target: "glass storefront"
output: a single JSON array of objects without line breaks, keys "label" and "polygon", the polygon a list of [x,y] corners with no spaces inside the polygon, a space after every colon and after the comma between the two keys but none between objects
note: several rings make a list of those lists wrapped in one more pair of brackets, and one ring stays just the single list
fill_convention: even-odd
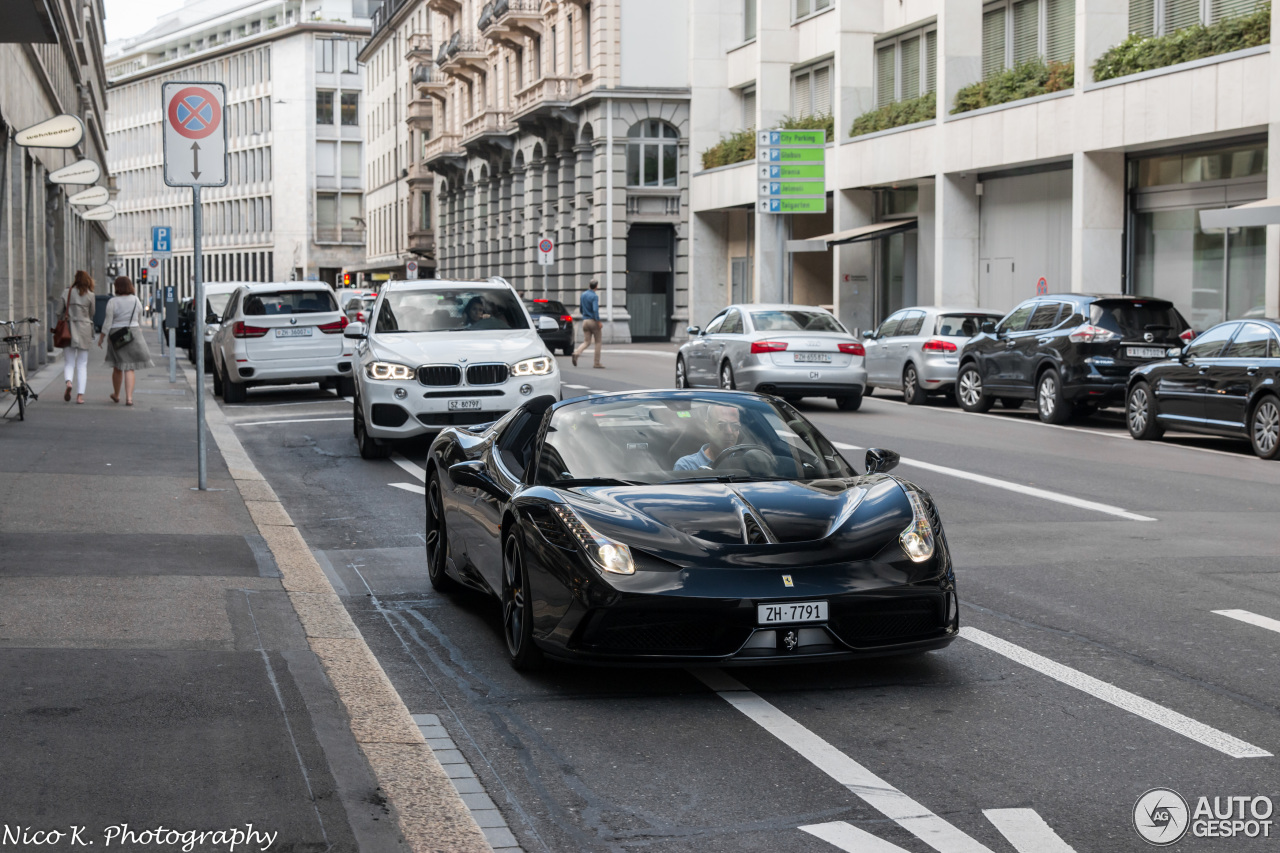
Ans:
[{"label": "glass storefront", "polygon": [[1132,290],[1135,294],[1170,299],[1199,331],[1226,319],[1264,315],[1265,227],[1202,230],[1199,215],[1202,210],[1229,207],[1266,197],[1266,144],[1261,142],[1216,149],[1157,155],[1133,160],[1130,165]]},{"label": "glass storefront", "polygon": [[[879,272],[875,316],[876,324],[899,309],[917,304],[917,270],[918,232],[910,231],[878,239]],[[913,187],[878,190],[879,214],[878,222],[916,216],[918,211],[918,189]]]}]

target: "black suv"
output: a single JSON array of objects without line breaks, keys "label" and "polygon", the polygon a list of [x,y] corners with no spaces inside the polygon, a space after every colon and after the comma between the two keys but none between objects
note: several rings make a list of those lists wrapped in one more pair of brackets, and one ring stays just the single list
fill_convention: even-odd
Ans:
[{"label": "black suv", "polygon": [[541,298],[523,300],[525,306],[532,318],[534,326],[545,345],[553,353],[558,350],[567,356],[572,355],[574,347],[574,324],[573,319],[565,305],[559,301]]},{"label": "black suv", "polygon": [[1067,421],[1074,413],[1087,414],[1101,407],[1124,404],[1129,374],[1135,368],[1166,357],[1167,350],[1192,338],[1191,328],[1172,303],[1159,299],[1118,295],[1060,294],[1040,296],[1024,301],[998,323],[984,323],[981,333],[964,344],[960,353],[956,389],[957,400],[966,411],[986,412],[998,398],[1004,406],[1017,408],[1026,399],[1035,399],[1041,421],[1057,424]]}]

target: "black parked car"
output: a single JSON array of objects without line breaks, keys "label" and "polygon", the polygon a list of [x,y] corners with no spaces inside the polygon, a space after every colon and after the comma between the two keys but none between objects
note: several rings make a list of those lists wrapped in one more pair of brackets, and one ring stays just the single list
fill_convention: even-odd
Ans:
[{"label": "black parked car", "polygon": [[1280,457],[1280,323],[1273,320],[1227,321],[1207,330],[1174,356],[1136,369],[1129,380],[1126,417],[1130,432],[1137,439],[1158,439],[1167,428],[1249,438],[1255,453],[1266,460]]},{"label": "black parked car", "polygon": [[913,653],[947,646],[958,634],[955,580],[939,515],[927,492],[886,472],[898,462],[891,451],[868,450],[866,475],[859,475],[800,413],[779,399],[744,392],[685,390],[608,394],[562,401],[538,396],[487,427],[444,429],[433,442],[427,462],[425,542],[429,579],[438,590],[462,584],[499,598],[507,650],[517,670],[535,665],[543,655],[582,661],[758,663],[811,662],[869,655]]},{"label": "black parked car", "polygon": [[572,355],[574,347],[574,324],[573,319],[565,305],[560,301],[538,298],[524,300],[524,304],[530,315],[541,339],[551,352],[561,351],[566,356]]},{"label": "black parked car", "polygon": [[980,334],[961,347],[956,398],[965,411],[986,412],[998,398],[1004,406],[1016,408],[1026,399],[1036,400],[1040,419],[1047,423],[1063,423],[1076,413],[1088,414],[1102,407],[1124,404],[1128,377],[1132,369],[1166,357],[1167,350],[1193,337],[1189,325],[1170,301],[1122,295],[1059,294],[1034,297],[1019,305],[998,323],[984,323]]}]

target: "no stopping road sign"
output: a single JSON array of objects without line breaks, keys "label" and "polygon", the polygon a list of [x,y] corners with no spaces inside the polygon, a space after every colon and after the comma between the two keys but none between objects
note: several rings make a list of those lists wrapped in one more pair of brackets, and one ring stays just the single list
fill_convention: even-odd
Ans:
[{"label": "no stopping road sign", "polygon": [[222,83],[184,83],[166,83],[162,86],[164,159],[164,180],[168,186],[226,186],[227,130],[224,114],[226,95]]}]

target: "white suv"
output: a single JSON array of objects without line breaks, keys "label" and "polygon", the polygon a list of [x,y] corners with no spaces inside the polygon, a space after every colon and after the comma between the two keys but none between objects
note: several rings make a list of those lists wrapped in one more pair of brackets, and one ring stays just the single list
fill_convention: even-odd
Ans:
[{"label": "white suv", "polygon": [[468,426],[493,421],[532,397],[561,394],[557,363],[543,343],[521,299],[502,278],[492,278],[484,282],[432,280],[386,282],[372,308],[372,325],[352,323],[344,334],[356,344],[354,431],[361,455],[366,459],[386,457],[391,451],[390,441],[438,431],[449,426]]},{"label": "white suv", "polygon": [[212,342],[214,392],[230,403],[243,402],[249,386],[319,382],[323,386],[334,386],[342,397],[354,393],[352,374],[353,344],[341,335],[349,323],[340,311],[332,290],[323,282],[252,283],[236,289],[228,302]]}]

